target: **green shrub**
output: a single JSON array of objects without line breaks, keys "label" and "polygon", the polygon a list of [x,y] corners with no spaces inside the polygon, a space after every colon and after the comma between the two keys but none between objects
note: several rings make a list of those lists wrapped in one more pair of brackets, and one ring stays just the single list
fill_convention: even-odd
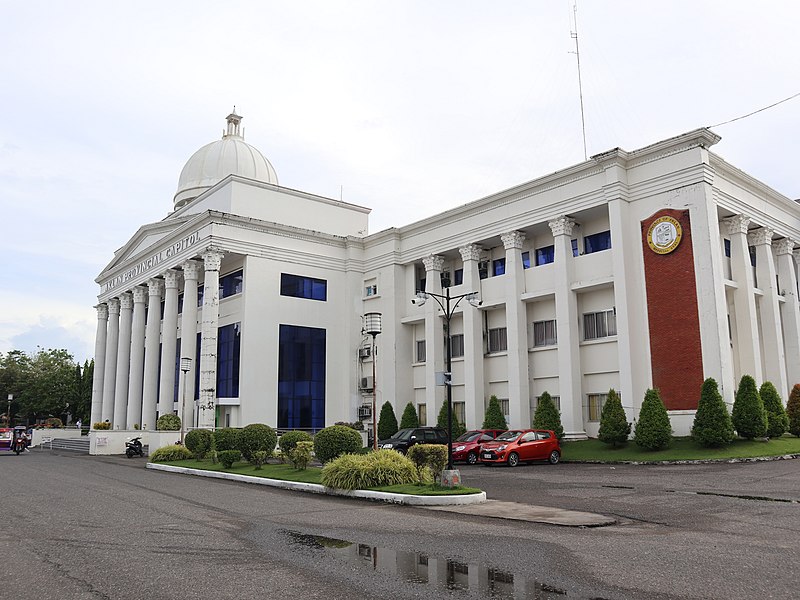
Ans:
[{"label": "green shrub", "polygon": [[110,430],[111,428],[111,423],[107,421],[103,421],[105,422],[97,422],[93,424],[93,429],[98,430]]},{"label": "green shrub", "polygon": [[364,431],[364,426],[362,421],[348,422],[340,421],[335,423],[336,425],[340,425],[344,426],[349,427],[357,431]]},{"label": "green shrub", "polygon": [[791,391],[787,405],[786,410],[789,421],[789,425],[788,429],[791,434],[800,438],[800,384],[795,384]]},{"label": "green shrub", "polygon": [[[459,421],[454,411],[452,417],[452,439],[454,440],[466,432],[466,428],[464,424]],[[446,431],[448,430],[447,407],[447,401],[443,402],[438,415],[437,421],[437,425]]]},{"label": "green shrub", "polygon": [[718,383],[712,378],[707,378],[702,385],[701,394],[691,432],[692,437],[701,445],[705,447],[722,447],[731,443],[735,436],[732,420],[724,401],[718,390]]},{"label": "green shrub", "polygon": [[63,428],[63,423],[60,418],[55,417],[51,417],[44,420],[44,428]]},{"label": "green shrub", "polygon": [[184,460],[192,458],[192,453],[185,447],[181,445],[176,444],[172,445],[168,445],[157,449],[150,456],[150,462],[163,462]]},{"label": "green shrub", "polygon": [[739,387],[736,392],[732,414],[732,420],[738,435],[747,439],[751,439],[765,436],[767,431],[767,417],[763,402],[758,392],[755,381],[750,375],[743,375],[740,381]]},{"label": "green shrub", "polygon": [[197,460],[202,460],[212,448],[213,440],[213,435],[211,431],[206,429],[195,429],[186,433],[184,442],[187,449],[189,449]]},{"label": "green shrub", "polygon": [[634,441],[639,447],[649,450],[660,450],[668,447],[672,439],[672,429],[668,414],[657,389],[647,389],[640,409],[639,418],[634,431]]},{"label": "green shrub", "polygon": [[245,460],[250,461],[253,452],[260,451],[265,451],[269,452],[271,456],[275,449],[277,442],[277,434],[273,428],[265,424],[258,423],[254,423],[246,426],[239,431],[238,439],[236,448],[240,450]]},{"label": "green shrub", "polygon": [[133,425],[133,429],[135,430],[139,430],[140,428],[140,427],[139,423],[134,423]]},{"label": "green shrub", "polygon": [[767,416],[767,436],[771,438],[776,438],[780,437],[788,430],[789,424],[789,420],[780,397],[774,385],[770,382],[764,382],[760,388],[759,391]]},{"label": "green shrub", "polygon": [[289,458],[294,468],[300,470],[305,470],[312,457],[312,453],[314,445],[312,441],[298,441],[296,445],[288,453]]},{"label": "green shrub", "polygon": [[507,430],[508,428],[500,403],[496,396],[492,395],[485,413],[485,416],[482,427],[484,429],[498,429]]},{"label": "green shrub", "polygon": [[625,444],[631,431],[631,425],[627,422],[627,418],[621,403],[621,399],[615,390],[609,389],[608,397],[602,409],[598,437],[602,441],[615,447],[619,444]]},{"label": "green shrub", "polygon": [[255,470],[261,470],[262,465],[266,464],[272,453],[268,452],[264,450],[258,450],[253,452],[249,461],[251,465],[255,466]]},{"label": "green shrub", "polygon": [[242,457],[240,450],[230,449],[232,450],[223,450],[217,452],[217,456],[219,461],[225,469],[230,469],[234,463],[239,461]]},{"label": "green shrub", "polygon": [[305,431],[299,430],[293,430],[285,433],[278,439],[278,445],[280,449],[282,461],[285,458],[289,459],[291,451],[295,448],[298,442],[307,441],[313,442],[313,437]]},{"label": "green shrub", "polygon": [[174,414],[168,413],[169,414],[164,414],[159,417],[156,424],[156,429],[162,431],[177,431],[181,429],[181,418]]},{"label": "green shrub", "polygon": [[231,450],[238,449],[238,438],[241,430],[234,428],[218,428],[213,433],[213,448],[218,451]]},{"label": "green shrub", "polygon": [[540,397],[536,410],[534,414],[533,425],[534,429],[544,429],[554,431],[558,439],[562,440],[564,436],[564,430],[561,421],[559,412],[552,398],[548,392],[544,391]]},{"label": "green shrub", "polygon": [[347,490],[358,489],[364,489],[381,486],[416,483],[418,479],[417,469],[408,458],[393,450],[384,450],[380,449],[365,455],[345,454],[329,462],[323,467],[321,476],[322,484],[327,487]]},{"label": "green shrub", "polygon": [[319,461],[326,463],[338,457],[343,454],[359,452],[362,447],[362,439],[359,433],[350,428],[338,425],[332,425],[318,432],[314,437],[314,453]]},{"label": "green shrub", "polygon": [[402,415],[399,429],[414,428],[419,427],[419,421],[417,412],[413,404],[410,401],[406,406]]},{"label": "green shrub", "polygon": [[424,468],[429,468],[433,476],[434,480],[440,480],[441,474],[447,464],[447,447],[440,444],[416,444],[409,449],[406,455],[414,464],[417,470],[420,482],[424,479],[423,474]]},{"label": "green shrub", "polygon": [[382,405],[379,419],[377,424],[378,434],[378,440],[383,440],[391,438],[398,430],[397,420],[391,403],[387,401]]}]

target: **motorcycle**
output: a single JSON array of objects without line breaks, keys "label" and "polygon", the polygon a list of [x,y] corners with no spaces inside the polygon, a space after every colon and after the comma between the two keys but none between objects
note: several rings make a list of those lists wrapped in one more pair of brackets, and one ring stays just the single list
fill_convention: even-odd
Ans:
[{"label": "motorcycle", "polygon": [[126,449],[125,453],[128,458],[132,458],[135,456],[144,456],[143,451],[143,447],[141,442],[141,438],[137,437],[125,442]]},{"label": "motorcycle", "polygon": [[13,447],[13,451],[18,455],[26,450],[28,444],[26,439],[22,436],[18,436],[14,441]]}]

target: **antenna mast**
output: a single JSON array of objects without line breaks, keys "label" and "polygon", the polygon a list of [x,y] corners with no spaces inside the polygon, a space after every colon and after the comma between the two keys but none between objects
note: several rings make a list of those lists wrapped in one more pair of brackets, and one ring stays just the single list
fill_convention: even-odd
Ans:
[{"label": "antenna mast", "polygon": [[573,5],[574,30],[570,31],[571,38],[575,40],[575,53],[577,60],[577,66],[579,89],[582,129],[584,156],[584,160],[588,160],[586,140],[585,120],[582,87],[578,36],[577,19],[577,1]]}]

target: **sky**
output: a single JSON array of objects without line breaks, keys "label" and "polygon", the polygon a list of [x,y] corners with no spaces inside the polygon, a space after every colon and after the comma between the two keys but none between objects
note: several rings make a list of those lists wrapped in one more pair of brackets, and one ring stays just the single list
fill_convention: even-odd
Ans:
[{"label": "sky", "polygon": [[[182,166],[198,148],[220,138],[232,107],[243,117],[244,137],[271,161],[283,186],[371,207],[370,232],[402,226],[583,161],[587,157],[617,147],[630,151],[700,127],[722,124],[800,93],[800,5],[796,1],[682,0],[579,0],[539,0],[483,2],[465,0],[341,1],[182,1],[0,0],[0,265],[0,351],[65,348],[81,361],[92,358],[96,326],[97,275],[141,225],[161,220],[169,213]],[[792,199],[800,198],[800,96],[751,116],[712,128],[723,138],[711,151]],[[580,49],[580,88],[574,32]],[[583,99],[586,147],[582,134],[581,93]]]}]

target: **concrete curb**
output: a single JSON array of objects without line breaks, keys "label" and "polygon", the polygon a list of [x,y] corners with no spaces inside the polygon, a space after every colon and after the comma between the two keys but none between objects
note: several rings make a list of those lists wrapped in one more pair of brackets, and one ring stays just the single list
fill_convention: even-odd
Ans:
[{"label": "concrete curb", "polygon": [[426,496],[399,494],[366,490],[343,490],[330,488],[317,484],[279,480],[215,471],[208,471],[183,467],[179,467],[148,462],[145,468],[175,473],[193,475],[248,483],[310,493],[365,499],[390,503],[417,506],[450,506],[480,504],[487,501],[485,491],[477,494],[442,496]]},{"label": "concrete curb", "polygon": [[636,465],[678,465],[707,464],[726,463],[730,464],[743,463],[766,462],[784,460],[790,460],[800,458],[800,453],[793,453],[784,455],[722,459],[696,459],[653,461],[611,461],[589,460],[562,460],[563,463],[584,464],[596,464],[613,465],[617,464]]}]

